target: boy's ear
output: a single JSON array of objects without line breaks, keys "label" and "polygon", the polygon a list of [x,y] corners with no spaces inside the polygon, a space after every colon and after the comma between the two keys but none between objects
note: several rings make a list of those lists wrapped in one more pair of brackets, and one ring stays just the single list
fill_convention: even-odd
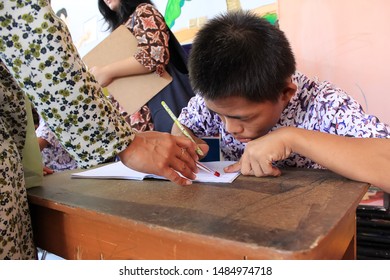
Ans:
[{"label": "boy's ear", "polygon": [[283,90],[282,95],[282,99],[285,101],[289,101],[296,92],[297,91],[297,87],[290,79],[287,83],[284,89]]}]

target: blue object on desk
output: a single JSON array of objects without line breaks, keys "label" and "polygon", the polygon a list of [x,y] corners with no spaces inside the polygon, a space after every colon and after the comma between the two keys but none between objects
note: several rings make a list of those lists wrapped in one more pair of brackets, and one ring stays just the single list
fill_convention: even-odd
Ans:
[{"label": "blue object on desk", "polygon": [[219,161],[223,160],[221,156],[220,147],[220,138],[218,137],[202,137],[202,138],[209,146],[209,151],[205,158],[202,159],[201,162],[215,161]]}]

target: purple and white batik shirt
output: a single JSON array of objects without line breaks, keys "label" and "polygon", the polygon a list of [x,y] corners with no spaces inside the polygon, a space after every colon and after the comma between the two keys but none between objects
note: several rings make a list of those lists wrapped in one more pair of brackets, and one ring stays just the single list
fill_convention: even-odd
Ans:
[{"label": "purple and white batik shirt", "polygon": [[[344,136],[364,138],[390,138],[390,126],[379,121],[377,117],[365,113],[360,104],[342,90],[338,88],[326,81],[322,82],[310,79],[297,71],[292,78],[293,82],[297,85],[297,91],[283,111],[278,122],[271,130],[272,131],[281,127],[288,126],[317,131]],[[211,112],[207,109],[203,98],[197,95],[189,101],[187,108],[183,108],[179,121],[190,129],[197,137],[214,136],[220,135],[221,139],[221,151],[225,160],[239,160],[243,153],[246,144],[237,141],[231,134],[226,131],[223,123],[217,114]],[[288,159],[275,163],[280,167],[289,167],[322,168],[319,165],[307,158],[293,153]]]}]

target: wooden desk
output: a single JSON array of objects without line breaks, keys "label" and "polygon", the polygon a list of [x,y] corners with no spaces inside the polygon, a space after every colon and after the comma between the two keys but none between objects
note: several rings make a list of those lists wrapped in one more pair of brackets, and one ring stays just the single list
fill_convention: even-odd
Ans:
[{"label": "wooden desk", "polygon": [[71,179],[69,171],[44,177],[43,186],[29,189],[28,193],[35,233],[36,245],[53,253],[68,259],[339,259],[344,258],[353,259],[356,255],[356,232],[355,213],[357,205],[368,188],[368,184],[348,180],[328,171],[293,169],[284,171],[282,176],[277,178],[260,178],[240,176],[233,184],[205,184],[195,183],[191,186],[181,187],[167,181],[151,180],[142,181]]}]

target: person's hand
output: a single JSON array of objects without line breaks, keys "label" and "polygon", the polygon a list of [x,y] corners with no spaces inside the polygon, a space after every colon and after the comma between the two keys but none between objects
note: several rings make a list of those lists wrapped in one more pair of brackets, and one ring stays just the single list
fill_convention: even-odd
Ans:
[{"label": "person's hand", "polygon": [[[197,144],[203,153],[203,155],[199,155],[198,153],[199,159],[202,159],[207,156],[207,154],[209,151],[209,145],[202,139],[195,136],[191,130],[183,125],[182,125],[186,131],[187,131],[190,136]],[[184,134],[179,127],[175,124],[173,124],[171,132],[172,135],[179,136],[185,136]]]},{"label": "person's hand", "polygon": [[44,176],[49,175],[54,173],[54,170],[53,170],[46,166],[43,166],[43,174]]},{"label": "person's hand", "polygon": [[206,157],[209,151],[209,145],[204,141],[200,142],[198,144],[199,147],[202,151],[204,155],[202,156],[198,155],[200,160],[201,159],[205,157]]},{"label": "person's hand", "polygon": [[98,83],[103,87],[105,87],[109,85],[113,80],[113,79],[110,74],[110,72],[107,67],[101,67],[95,66],[91,68],[90,67],[89,71],[92,75],[93,74]]},{"label": "person's hand", "polygon": [[269,176],[277,176],[281,175],[280,169],[271,164],[275,161],[286,159],[291,154],[292,150],[288,143],[288,130],[283,127],[257,139],[251,141],[247,144],[242,157],[239,162],[236,163],[225,168],[225,173],[241,171],[242,175],[253,175],[258,177]]},{"label": "person's hand", "polygon": [[[143,132],[137,134],[131,144],[123,151],[118,156],[126,166],[138,171],[155,174],[166,178],[180,185],[188,185],[192,183],[191,180],[195,179],[195,174],[198,170],[195,161],[199,159],[195,151],[196,145],[187,138],[183,136],[174,136],[168,133],[154,132]],[[177,172],[181,173],[185,178],[181,177]]]}]

